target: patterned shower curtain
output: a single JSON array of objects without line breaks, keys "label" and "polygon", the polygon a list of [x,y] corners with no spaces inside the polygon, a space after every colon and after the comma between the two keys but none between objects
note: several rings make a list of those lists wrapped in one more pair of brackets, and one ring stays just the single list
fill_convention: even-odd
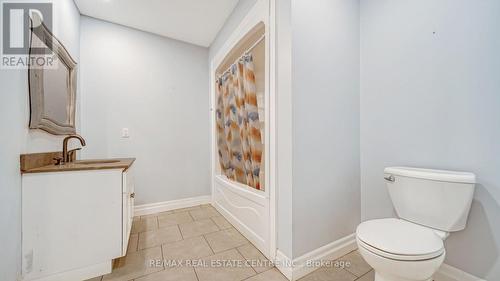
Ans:
[{"label": "patterned shower curtain", "polygon": [[260,124],[257,101],[253,60],[251,55],[246,55],[236,63],[231,66],[230,70],[217,81],[217,105],[216,114],[218,150],[221,170],[228,178],[260,190],[262,186],[260,176],[262,152],[263,145],[261,135]]}]

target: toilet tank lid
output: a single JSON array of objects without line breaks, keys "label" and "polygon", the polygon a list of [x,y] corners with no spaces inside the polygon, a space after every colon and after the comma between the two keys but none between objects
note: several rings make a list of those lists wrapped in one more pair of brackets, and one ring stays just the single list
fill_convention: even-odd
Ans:
[{"label": "toilet tank lid", "polygon": [[409,167],[389,167],[384,169],[384,173],[399,176],[431,180],[448,182],[457,183],[476,183],[476,179],[475,174],[467,172],[440,170],[428,169]]}]

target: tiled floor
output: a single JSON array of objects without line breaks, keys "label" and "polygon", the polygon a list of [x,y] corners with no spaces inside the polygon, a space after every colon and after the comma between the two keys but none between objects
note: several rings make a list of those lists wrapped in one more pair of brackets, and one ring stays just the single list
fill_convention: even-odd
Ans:
[{"label": "tiled floor", "polygon": [[357,251],[353,251],[335,261],[327,263],[325,266],[320,268],[300,279],[300,281],[370,281],[374,281],[374,272],[370,266],[368,265]]},{"label": "tiled floor", "polygon": [[[283,281],[287,280],[262,254],[210,205],[204,205],[176,210],[135,218],[126,256],[115,261],[113,272],[107,275],[89,280],[92,281],[226,281]],[[373,270],[367,265],[359,254],[355,251],[339,259],[337,263],[332,263],[315,271],[301,279],[301,281],[374,281]]]}]

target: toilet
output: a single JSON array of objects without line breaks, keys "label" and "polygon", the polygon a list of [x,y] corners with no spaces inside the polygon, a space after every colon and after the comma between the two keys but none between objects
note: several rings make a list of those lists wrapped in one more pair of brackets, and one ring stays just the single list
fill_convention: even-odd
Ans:
[{"label": "toilet", "polygon": [[356,239],[359,251],[365,260],[375,270],[375,281],[430,281],[443,262],[446,254],[444,241],[451,232],[459,231],[465,228],[468,215],[473,197],[476,179],[474,174],[470,173],[405,167],[391,167],[384,170],[384,178],[395,210],[399,218],[392,218],[376,219],[363,222],[356,229]]}]

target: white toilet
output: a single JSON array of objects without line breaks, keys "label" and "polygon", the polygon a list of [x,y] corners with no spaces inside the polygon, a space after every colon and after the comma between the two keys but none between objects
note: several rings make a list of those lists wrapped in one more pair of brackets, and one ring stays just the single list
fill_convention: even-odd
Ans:
[{"label": "white toilet", "polygon": [[475,185],[475,175],[471,173],[436,170],[402,167],[385,168],[385,179],[392,202],[399,218],[376,219],[363,222],[357,227],[356,236],[359,251],[369,265],[373,266],[375,273],[375,281],[423,281],[432,280],[432,277],[444,261],[445,255],[444,241],[448,236],[450,232],[464,230],[473,197]]}]

